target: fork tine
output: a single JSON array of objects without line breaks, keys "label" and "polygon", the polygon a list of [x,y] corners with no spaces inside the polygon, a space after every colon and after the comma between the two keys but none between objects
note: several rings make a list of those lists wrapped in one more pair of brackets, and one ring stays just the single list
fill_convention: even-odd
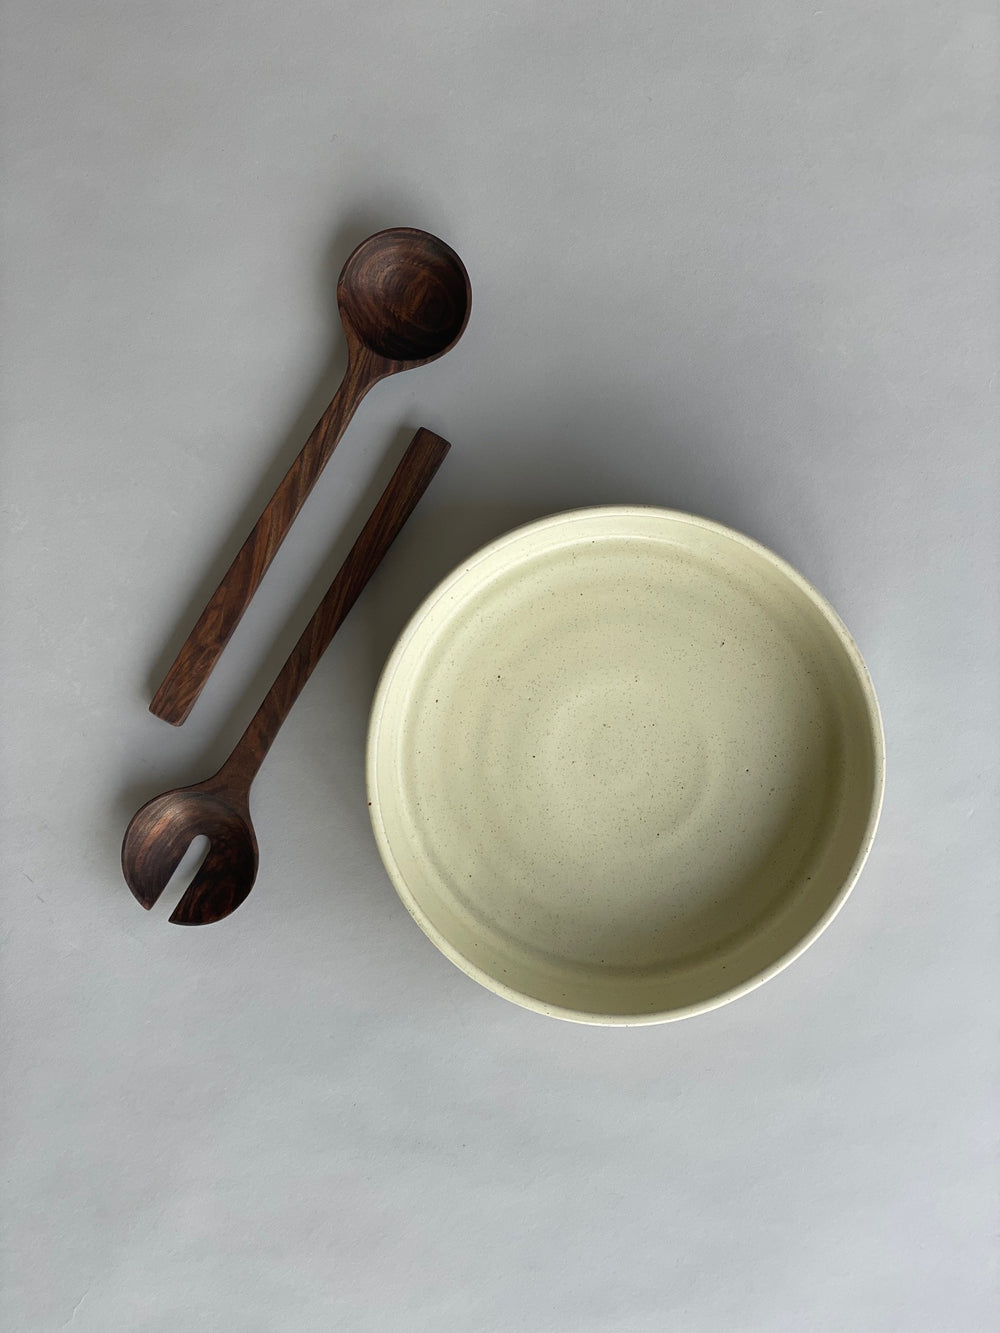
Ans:
[{"label": "fork tine", "polygon": [[255,880],[258,860],[256,843],[244,845],[236,844],[223,839],[220,845],[214,841],[202,865],[175,908],[169,919],[172,923],[186,925],[211,924],[226,917],[238,908],[250,893]]},{"label": "fork tine", "polygon": [[[134,896],[148,911],[156,903],[199,829],[190,830],[171,818],[173,802],[172,794],[166,793],[152,799],[139,809],[128,825],[122,847],[122,866],[125,879]],[[156,848],[155,855],[148,854],[148,848]]]}]

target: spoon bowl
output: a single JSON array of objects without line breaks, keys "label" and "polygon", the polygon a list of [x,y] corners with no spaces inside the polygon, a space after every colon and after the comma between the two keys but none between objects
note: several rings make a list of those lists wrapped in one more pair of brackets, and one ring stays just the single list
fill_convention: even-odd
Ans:
[{"label": "spoon bowl", "polygon": [[355,249],[344,265],[338,283],[338,303],[347,336],[386,361],[420,366],[445,354],[462,337],[471,309],[471,285],[463,262],[449,246],[432,234],[411,228],[392,228],[370,236]]}]

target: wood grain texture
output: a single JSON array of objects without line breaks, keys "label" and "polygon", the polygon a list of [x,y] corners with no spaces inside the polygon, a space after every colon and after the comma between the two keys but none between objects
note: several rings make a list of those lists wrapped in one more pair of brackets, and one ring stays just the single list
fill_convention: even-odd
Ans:
[{"label": "wood grain texture", "polygon": [[248,787],[289,711],[333,637],[405,523],[451,447],[449,442],[422,427],[414,436],[394,474],[331,585],[227,763],[220,772],[228,776],[238,774]]},{"label": "wood grain texture", "polygon": [[256,773],[288,713],[332,639],[420,499],[450,448],[447,441],[425,429],[418,430],[357,540],[233,752],[216,774],[200,784],[163,793],[141,807],[128,825],[122,847],[122,866],[125,879],[137,900],[148,909],[156,902],[194,837],[205,834],[210,842],[209,853],[169,920],[178,924],[206,924],[226,917],[243,902],[253,887],[258,865],[257,841],[249,813],[250,789]]},{"label": "wood grain texture", "polygon": [[183,723],[253,597],[277,551],[365,395],[380,379],[437,359],[455,345],[465,329],[471,308],[471,286],[462,260],[443,242],[426,232],[404,227],[374,234],[359,245],[345,263],[338,282],[338,303],[348,348],[348,365],[342,384],[273,495],[182,646],[150,703],[150,712],[175,726]]}]

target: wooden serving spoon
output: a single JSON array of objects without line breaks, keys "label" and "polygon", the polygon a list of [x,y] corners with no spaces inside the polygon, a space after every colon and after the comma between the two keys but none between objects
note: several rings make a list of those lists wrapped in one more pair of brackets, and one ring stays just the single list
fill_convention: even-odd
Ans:
[{"label": "wooden serving spoon", "polygon": [[471,288],[467,272],[459,256],[442,241],[425,231],[394,227],[363,240],[347,260],[338,280],[337,299],[348,348],[348,366],[341,386],[272,497],[173,662],[150,704],[150,712],[176,726],[184,722],[253,596],[280,545],[366,393],[379,379],[434,361],[453,347],[465,330],[471,307]]},{"label": "wooden serving spoon", "polygon": [[243,902],[253,887],[258,863],[258,846],[249,811],[249,794],[255,775],[288,713],[333,636],[396,537],[449,450],[448,442],[423,428],[417,432],[357,541],[234,751],[215,775],[197,785],[168,791],[143,805],[128,824],[122,847],[122,871],[133,894],[146,909],[153,907],[193,839],[204,834],[211,841],[208,854],[169,920],[179,924],[206,924],[225,918]]}]

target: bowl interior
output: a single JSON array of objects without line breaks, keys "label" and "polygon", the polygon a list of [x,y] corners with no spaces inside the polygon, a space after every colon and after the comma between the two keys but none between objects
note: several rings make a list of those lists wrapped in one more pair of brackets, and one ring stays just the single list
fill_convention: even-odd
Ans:
[{"label": "bowl interior", "polygon": [[485,985],[530,1008],[591,1022],[654,1022],[711,1006],[755,985],[800,951],[833,915],[858,873],[875,827],[882,784],[881,733],[873,691],[856,648],[832,611],[801,577],[764,548],[716,524],[663,510],[616,508],[573,512],[530,525],[489,546],[446,580],[415,615],[389,660],[375,699],[369,742],[369,798],[378,847],[399,894],[424,931],[456,963]]}]

